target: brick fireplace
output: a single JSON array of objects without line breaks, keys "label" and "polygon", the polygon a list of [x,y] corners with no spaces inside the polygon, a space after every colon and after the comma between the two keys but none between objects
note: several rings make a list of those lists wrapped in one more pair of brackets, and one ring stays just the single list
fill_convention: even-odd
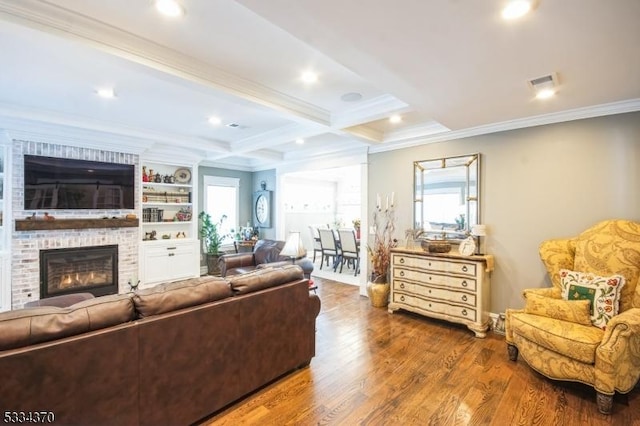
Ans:
[{"label": "brick fireplace", "polygon": [[[12,309],[22,308],[26,302],[42,299],[40,284],[40,250],[73,249],[100,246],[118,246],[116,271],[117,293],[123,293],[129,290],[127,283],[131,280],[137,280],[139,232],[139,228],[90,228],[88,229],[62,229],[19,231],[12,229],[11,282]],[[80,159],[127,164],[135,164],[138,171],[140,157],[136,154],[116,152],[39,142],[14,140],[12,146],[12,210],[14,219],[24,219],[31,216],[35,211],[24,210],[24,163],[23,156],[27,154]],[[121,217],[129,213],[139,214],[139,203],[136,197],[136,210],[64,210],[47,212],[59,219],[101,219],[105,217]],[[136,180],[135,194],[140,194],[140,182]],[[42,216],[44,212],[36,211],[36,216]]]}]

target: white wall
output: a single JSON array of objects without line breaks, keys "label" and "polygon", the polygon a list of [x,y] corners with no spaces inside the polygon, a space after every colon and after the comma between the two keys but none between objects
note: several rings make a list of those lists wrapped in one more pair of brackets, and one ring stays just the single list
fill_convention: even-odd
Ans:
[{"label": "white wall", "polygon": [[482,156],[481,221],[489,226],[485,250],[496,257],[496,269],[492,275],[491,312],[503,312],[508,307],[523,307],[521,293],[524,288],[550,286],[538,254],[538,246],[544,239],[574,236],[600,220],[612,218],[622,218],[640,221],[640,113],[636,112],[479,136],[370,155],[368,179],[369,211],[374,207],[376,193],[386,194],[395,191],[397,202],[397,238],[404,242],[404,231],[412,225],[412,179],[413,161],[479,152]]}]

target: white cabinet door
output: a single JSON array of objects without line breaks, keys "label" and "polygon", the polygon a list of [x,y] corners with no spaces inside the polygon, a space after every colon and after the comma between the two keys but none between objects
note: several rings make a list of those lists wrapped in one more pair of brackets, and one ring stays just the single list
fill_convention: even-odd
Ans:
[{"label": "white cabinet door", "polygon": [[140,288],[144,288],[158,283],[174,281],[179,279],[195,277],[199,275],[199,255],[197,241],[174,241],[161,241],[154,243],[142,243],[140,260],[141,262],[141,281]]}]

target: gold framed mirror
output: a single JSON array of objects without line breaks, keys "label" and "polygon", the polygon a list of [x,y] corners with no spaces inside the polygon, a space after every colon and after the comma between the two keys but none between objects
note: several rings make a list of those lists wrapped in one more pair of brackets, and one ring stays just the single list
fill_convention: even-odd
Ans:
[{"label": "gold framed mirror", "polygon": [[426,237],[432,239],[445,239],[459,242],[468,236],[472,227],[480,223],[480,153],[467,155],[432,159],[414,162],[414,228],[425,231]]}]

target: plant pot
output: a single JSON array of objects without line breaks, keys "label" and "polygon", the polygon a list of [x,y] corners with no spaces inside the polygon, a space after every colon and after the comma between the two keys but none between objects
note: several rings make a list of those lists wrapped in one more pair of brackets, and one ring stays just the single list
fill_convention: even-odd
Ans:
[{"label": "plant pot", "polygon": [[208,275],[213,275],[220,276],[220,271],[219,262],[220,254],[206,254],[207,266]]},{"label": "plant pot", "polygon": [[367,294],[373,307],[385,307],[388,305],[390,289],[390,283],[378,283],[369,281],[366,286]]}]

